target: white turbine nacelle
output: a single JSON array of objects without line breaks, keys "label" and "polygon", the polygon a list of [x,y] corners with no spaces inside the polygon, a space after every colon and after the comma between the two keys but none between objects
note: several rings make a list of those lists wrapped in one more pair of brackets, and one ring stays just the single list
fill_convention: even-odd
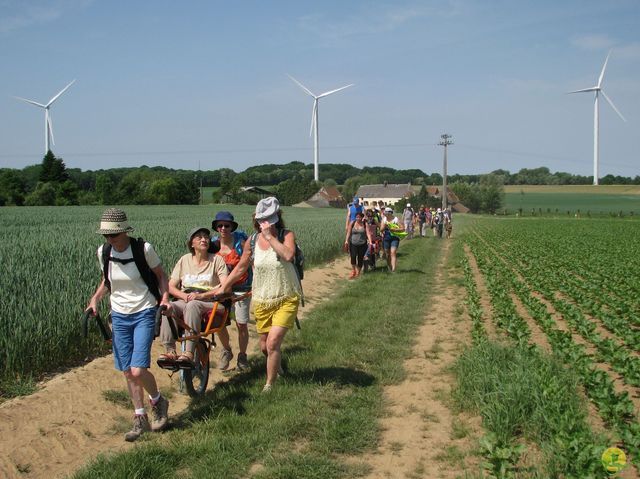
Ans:
[{"label": "white turbine nacelle", "polygon": [[594,104],[594,175],[593,184],[598,186],[599,166],[599,94],[601,93],[605,99],[622,120],[626,122],[626,120],[603,90],[602,85],[606,68],[611,51],[610,51],[605,60],[603,67],[599,76],[597,85],[593,87],[572,91],[567,93],[575,93],[594,92],[595,97]]},{"label": "white turbine nacelle", "polygon": [[52,124],[51,115],[49,110],[52,104],[77,80],[74,79],[65,87],[53,97],[49,101],[46,105],[27,99],[19,97],[14,97],[20,100],[41,108],[45,109],[45,156],[50,149],[50,144],[55,145]]},{"label": "white turbine nacelle", "polygon": [[290,79],[298,85],[305,93],[314,98],[310,130],[310,136],[314,134],[314,180],[319,182],[319,150],[318,117],[318,99],[325,97],[354,85],[353,83],[330,91],[325,92],[319,95],[316,95],[294,78],[292,76],[288,75]]}]

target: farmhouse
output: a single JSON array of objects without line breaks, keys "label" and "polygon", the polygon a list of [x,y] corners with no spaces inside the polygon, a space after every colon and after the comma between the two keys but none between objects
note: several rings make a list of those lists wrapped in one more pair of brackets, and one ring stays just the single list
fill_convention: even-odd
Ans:
[{"label": "farmhouse", "polygon": [[[393,205],[402,199],[406,199],[418,193],[410,184],[384,184],[380,185],[363,185],[357,190],[356,196],[360,198],[363,206],[386,206]],[[447,203],[453,211],[463,213],[468,213],[469,209],[462,204],[456,194],[447,187]],[[441,198],[441,188],[437,186],[425,186],[429,196],[437,198]]]},{"label": "farmhouse", "polygon": [[372,205],[383,206],[392,205],[404,198],[410,198],[413,194],[413,189],[410,183],[404,184],[386,184],[372,185],[361,185],[356,192],[356,196],[360,198],[364,206],[374,206]]},{"label": "farmhouse", "polygon": [[304,206],[319,207],[330,207],[341,208],[345,207],[347,203],[342,195],[335,186],[323,186],[318,192],[304,202]]}]

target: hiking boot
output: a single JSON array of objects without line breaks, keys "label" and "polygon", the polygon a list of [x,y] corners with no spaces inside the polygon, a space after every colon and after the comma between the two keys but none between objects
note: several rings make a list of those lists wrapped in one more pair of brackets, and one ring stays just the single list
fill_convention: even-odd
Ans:
[{"label": "hiking boot", "polygon": [[237,363],[237,369],[241,371],[247,370],[249,369],[249,365],[247,355],[246,353],[240,353],[238,354]]},{"label": "hiking boot", "polygon": [[144,415],[135,415],[134,417],[132,430],[131,430],[125,434],[125,441],[130,442],[136,441],[143,433],[151,431],[151,428],[149,422],[148,417],[145,413]]},{"label": "hiking boot", "polygon": [[220,356],[218,368],[223,371],[227,370],[233,357],[233,354],[231,350],[229,350],[223,349]]},{"label": "hiking boot", "polygon": [[169,401],[161,395],[155,405],[152,404],[152,415],[153,419],[151,425],[151,430],[155,432],[164,430],[167,425],[168,421],[168,415]]}]

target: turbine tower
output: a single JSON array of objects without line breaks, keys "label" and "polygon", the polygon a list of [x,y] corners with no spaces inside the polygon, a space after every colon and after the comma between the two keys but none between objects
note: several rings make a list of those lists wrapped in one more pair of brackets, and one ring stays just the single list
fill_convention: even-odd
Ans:
[{"label": "turbine tower", "polygon": [[599,94],[602,94],[605,99],[625,123],[627,121],[606,94],[602,87],[603,80],[606,68],[611,51],[610,51],[606,58],[599,77],[597,85],[593,87],[572,91],[567,93],[595,92],[594,111],[594,166],[593,185],[598,185],[599,167]]},{"label": "turbine tower", "polygon": [[53,97],[49,101],[46,105],[27,99],[19,97],[14,97],[18,99],[39,107],[45,109],[45,155],[49,152],[50,148],[50,144],[55,145],[50,112],[50,107],[76,80],[74,79],[65,87]]},{"label": "turbine tower", "polygon": [[290,79],[296,83],[301,89],[309,95],[314,98],[314,101],[312,113],[312,118],[310,130],[310,136],[314,134],[314,180],[319,182],[319,144],[318,121],[318,103],[319,99],[345,89],[355,84],[350,84],[321,94],[316,96],[316,95],[294,78],[288,75]]}]

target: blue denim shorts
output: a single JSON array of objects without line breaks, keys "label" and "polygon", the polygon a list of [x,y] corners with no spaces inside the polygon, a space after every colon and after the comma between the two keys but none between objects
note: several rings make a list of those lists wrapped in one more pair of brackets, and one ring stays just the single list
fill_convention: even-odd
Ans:
[{"label": "blue denim shorts", "polygon": [[383,238],[383,249],[385,250],[389,250],[393,248],[397,249],[400,241],[398,237],[392,236],[388,238]]},{"label": "blue denim shorts", "polygon": [[115,367],[120,371],[128,371],[131,367],[144,368],[150,368],[151,346],[154,338],[155,322],[155,316],[157,308],[153,307],[131,314],[123,314],[112,311],[112,343]]}]

